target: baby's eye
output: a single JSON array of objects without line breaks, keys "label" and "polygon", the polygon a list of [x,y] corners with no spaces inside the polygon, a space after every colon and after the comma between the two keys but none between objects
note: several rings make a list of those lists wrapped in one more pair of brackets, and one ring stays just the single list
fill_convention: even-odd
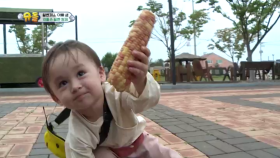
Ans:
[{"label": "baby's eye", "polygon": [[67,81],[62,81],[59,83],[59,87],[65,86],[67,83]]},{"label": "baby's eye", "polygon": [[79,71],[78,74],[79,77],[83,76],[85,73],[84,71]]}]

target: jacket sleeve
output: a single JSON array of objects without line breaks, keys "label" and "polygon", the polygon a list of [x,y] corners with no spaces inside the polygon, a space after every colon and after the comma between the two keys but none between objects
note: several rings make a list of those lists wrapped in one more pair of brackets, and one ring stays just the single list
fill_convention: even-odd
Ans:
[{"label": "jacket sleeve", "polygon": [[160,97],[160,86],[158,83],[148,71],[146,76],[147,78],[145,87],[141,95],[139,97],[139,95],[133,84],[132,83],[129,89],[128,94],[128,96],[127,94],[125,99],[124,97],[124,105],[123,103],[124,108],[128,108],[134,111],[134,113],[140,113],[148,109],[157,105],[159,101]]}]

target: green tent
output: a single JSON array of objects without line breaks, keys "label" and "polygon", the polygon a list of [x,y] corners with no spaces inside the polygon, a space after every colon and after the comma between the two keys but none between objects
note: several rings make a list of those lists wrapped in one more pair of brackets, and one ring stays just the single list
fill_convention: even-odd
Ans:
[{"label": "green tent", "polygon": [[[53,9],[40,9],[18,8],[0,8],[0,22],[3,26],[4,46],[4,55],[0,55],[0,89],[2,84],[19,83],[37,83],[38,86],[42,86],[41,71],[41,64],[44,57],[44,50],[42,50],[42,54],[19,54],[17,55],[7,54],[6,43],[6,24],[27,24],[22,20],[18,20],[18,14],[26,12],[53,12]],[[78,40],[77,23],[77,16],[75,16],[75,30],[76,40]],[[53,25],[56,23],[38,23],[34,24],[28,23],[28,25]],[[41,38],[44,39],[44,34]],[[42,33],[45,31],[42,29]]]},{"label": "green tent", "polygon": [[[0,86],[1,88],[1,84],[10,83],[34,83],[41,84],[41,65],[43,58],[43,53],[41,56],[40,54],[34,55],[30,54],[26,55],[22,54],[16,55],[9,55],[7,54],[6,43],[6,24],[26,24],[23,20],[19,20],[18,18],[18,14],[20,13],[29,12],[53,12],[53,9],[39,9],[17,8],[0,8],[0,22],[3,26],[4,55],[0,55]],[[42,23],[30,24],[29,22],[28,25],[42,25]],[[43,25],[54,25],[55,23],[46,23]]]}]

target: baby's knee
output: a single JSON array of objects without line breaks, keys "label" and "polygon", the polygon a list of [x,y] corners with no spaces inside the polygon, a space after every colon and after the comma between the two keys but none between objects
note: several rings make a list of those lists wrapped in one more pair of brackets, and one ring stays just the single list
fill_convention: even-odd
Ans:
[{"label": "baby's knee", "polygon": [[98,147],[94,152],[95,157],[98,158],[117,158],[117,155],[116,157],[115,153],[112,152],[109,148],[103,147]]}]

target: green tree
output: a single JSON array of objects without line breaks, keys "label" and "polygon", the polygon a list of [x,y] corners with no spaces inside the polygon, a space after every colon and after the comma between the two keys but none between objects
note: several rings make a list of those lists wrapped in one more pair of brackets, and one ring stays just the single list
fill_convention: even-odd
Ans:
[{"label": "green tree", "polygon": [[[196,28],[196,36],[199,37],[202,32],[203,32],[202,27],[207,23],[209,18],[207,13],[203,10],[197,10],[192,14],[189,17],[190,20],[187,20],[187,16],[184,12],[180,12],[178,8],[173,7],[174,36],[175,46],[175,51],[174,53],[184,47],[188,41],[193,33],[193,24],[195,24]],[[167,49],[168,57],[171,58],[171,46],[170,37],[169,12],[164,12],[162,11],[163,5],[160,3],[158,3],[154,0],[149,0],[146,4],[146,8],[142,6],[138,6],[137,10],[139,11],[144,10],[149,10],[155,14],[157,23],[159,26],[157,29],[156,26],[153,30],[151,38],[159,41],[162,42]],[[129,27],[130,27],[134,24],[135,20],[131,20],[130,23]],[[187,21],[187,24],[183,24],[186,23]]]},{"label": "green tree", "polygon": [[219,40],[215,41],[212,39],[211,38],[212,43],[208,45],[208,49],[212,50],[216,49],[215,48],[224,53],[229,57],[230,57],[233,63],[235,62],[234,59],[237,55],[241,58],[243,53],[245,52],[245,45],[243,41],[242,34],[237,30],[233,28],[227,28],[223,29],[220,29],[216,31],[215,35],[218,39]]},{"label": "green tree", "polygon": [[150,67],[157,66],[163,66],[164,62],[162,59],[159,59],[155,61],[151,61],[150,66]]},{"label": "green tree", "polygon": [[[16,40],[18,48],[21,54],[40,54],[42,51],[42,26],[40,25],[37,26],[32,30],[32,34],[28,34],[27,31],[30,30],[26,25],[11,25],[9,29],[9,33],[15,33]],[[56,24],[54,25],[49,25],[46,31],[46,27],[45,25],[44,32],[44,40],[45,40],[51,36],[55,30],[59,27],[63,27],[63,24]],[[55,43],[56,42],[52,40],[48,40],[48,44],[49,46],[53,46]],[[47,46],[46,49],[48,49]]]},{"label": "green tree", "polygon": [[112,54],[111,52],[108,52],[102,57],[101,62],[103,66],[103,67],[107,67],[108,69],[109,72],[115,59],[117,55],[117,53]]},{"label": "green tree", "polygon": [[[243,39],[245,44],[248,56],[247,60],[252,62],[252,55],[260,43],[269,32],[275,25],[278,21],[280,17],[279,6],[280,8],[280,1],[278,0],[224,0],[229,4],[231,8],[232,12],[237,19],[231,17],[224,12],[223,12],[218,0],[198,0],[196,3],[208,2],[209,6],[213,9],[213,11],[218,13],[222,15],[233,23],[234,27],[239,30],[242,34]],[[249,76],[254,76],[253,74]]]}]

